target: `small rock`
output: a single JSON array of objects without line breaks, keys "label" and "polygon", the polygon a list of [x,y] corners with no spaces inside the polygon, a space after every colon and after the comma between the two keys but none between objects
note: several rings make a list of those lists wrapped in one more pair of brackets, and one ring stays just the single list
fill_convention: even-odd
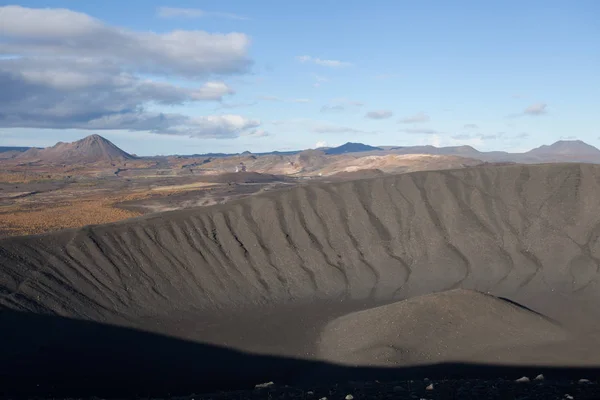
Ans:
[{"label": "small rock", "polygon": [[537,375],[534,379],[536,381],[544,381],[544,379],[545,379],[543,374],[541,374]]},{"label": "small rock", "polygon": [[307,394],[309,396],[313,396],[314,394],[314,392],[312,391],[308,391]]},{"label": "small rock", "polygon": [[567,400],[574,400],[574,397],[568,394],[565,394],[564,398]]},{"label": "small rock", "polygon": [[579,384],[589,384],[590,382],[590,380],[586,379],[581,379],[577,382],[579,382]]},{"label": "small rock", "polygon": [[323,397],[318,400],[328,400],[327,397]]},{"label": "small rock", "polygon": [[352,400],[354,399],[353,395],[349,394],[347,396],[346,394],[345,400]]},{"label": "small rock", "polygon": [[255,387],[255,388],[260,389],[269,387],[274,385],[274,382],[266,382],[268,383],[257,384]]},{"label": "small rock", "polygon": [[426,390],[430,391],[434,390],[434,385],[433,383],[429,385],[426,387]]},{"label": "small rock", "polygon": [[529,378],[524,376],[525,377],[518,378],[520,379],[515,380],[515,382],[520,383],[529,383],[530,381],[530,379]]}]

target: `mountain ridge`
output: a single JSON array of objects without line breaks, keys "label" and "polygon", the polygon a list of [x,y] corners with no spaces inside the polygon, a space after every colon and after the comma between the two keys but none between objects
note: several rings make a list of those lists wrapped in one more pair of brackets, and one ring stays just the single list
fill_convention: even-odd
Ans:
[{"label": "mountain ridge", "polygon": [[[484,162],[507,162],[518,163],[571,162],[600,163],[600,149],[580,140],[560,140],[549,145],[543,145],[523,153],[512,153],[504,151],[481,151],[469,145],[438,147],[430,145],[406,146],[373,146],[358,142],[349,142],[336,147],[327,147],[315,149],[326,156],[338,156],[348,154],[372,155],[376,156],[393,154],[400,155],[420,154],[429,155],[455,156],[478,159]],[[20,161],[27,160],[51,163],[89,163],[122,161],[140,158],[124,151],[108,140],[99,135],[94,134],[77,141],[69,143],[59,142],[53,146],[44,148],[20,148],[21,152],[11,151],[11,159]],[[210,153],[183,155],[153,156],[140,157],[146,159],[170,157],[183,158],[208,157],[215,158],[221,158],[244,155],[265,156],[273,155],[284,156],[292,156],[311,151],[311,149],[300,150],[261,152],[253,153],[246,151],[242,153]]]},{"label": "mountain ridge", "polygon": [[362,143],[348,142],[338,147],[330,148],[324,150],[326,155],[335,155],[348,153],[352,153],[372,151],[379,151],[383,148],[367,145]]},{"label": "mountain ridge", "polygon": [[571,154],[575,153],[590,154],[595,154],[600,155],[600,150],[593,146],[588,144],[583,141],[579,140],[560,140],[550,145],[543,145],[531,150],[526,153],[533,154]]},{"label": "mountain ridge", "polygon": [[62,142],[58,142],[54,146],[41,149],[36,148],[32,148],[15,157],[17,160],[28,159],[34,159],[45,162],[52,163],[87,163],[108,162],[130,160],[137,158],[124,151],[111,142],[100,135],[94,134],[77,141],[68,143]]}]

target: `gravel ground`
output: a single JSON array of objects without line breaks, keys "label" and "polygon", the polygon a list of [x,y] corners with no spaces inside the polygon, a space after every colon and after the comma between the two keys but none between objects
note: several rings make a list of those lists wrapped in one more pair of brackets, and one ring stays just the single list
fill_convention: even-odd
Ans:
[{"label": "gravel ground", "polygon": [[472,399],[516,399],[525,400],[542,399],[546,400],[555,399],[571,400],[600,399],[600,387],[597,381],[537,381],[532,377],[529,382],[521,382],[501,379],[495,380],[461,380],[376,382],[352,382],[332,386],[306,387],[279,386],[275,384],[246,391],[225,392],[178,398],[178,400],[196,400],[200,399],[211,400],[273,399],[332,400],[387,399],[459,399],[463,400]]},{"label": "gravel ground", "polygon": [[[446,400],[455,399],[465,400],[498,399],[540,400],[600,400],[600,386],[598,382],[585,379],[579,381],[567,380],[554,380],[548,381],[538,378],[523,377],[517,380],[496,379],[492,380],[473,379],[453,380],[418,380],[381,382],[377,381],[367,382],[349,382],[342,384],[309,387],[278,385],[272,382],[257,385],[255,389],[249,390],[190,395],[170,398],[170,400],[257,400],[261,399],[278,400],[349,400],[372,399]],[[94,397],[87,400],[99,400],[102,398]]]}]

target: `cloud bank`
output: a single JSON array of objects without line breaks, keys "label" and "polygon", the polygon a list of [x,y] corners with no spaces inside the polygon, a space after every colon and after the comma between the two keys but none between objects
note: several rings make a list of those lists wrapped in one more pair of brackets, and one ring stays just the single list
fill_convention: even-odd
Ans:
[{"label": "cloud bank", "polygon": [[379,120],[382,119],[387,119],[393,116],[393,112],[388,110],[374,110],[376,111],[371,111],[366,113],[365,116],[366,118]]},{"label": "cloud bank", "polygon": [[[139,32],[109,25],[86,14],[65,9],[39,9],[16,6],[0,6],[0,111],[0,127],[13,127],[146,130],[163,134],[178,134],[199,137],[235,137],[259,125],[258,121],[234,115],[197,117],[147,111],[150,105],[179,105],[196,102],[219,101],[235,92],[220,77],[247,72],[251,64],[248,54],[250,39],[242,33],[215,34],[197,30],[191,31],[179,30],[165,33]],[[189,85],[179,86],[162,81],[160,77],[168,75],[191,81]]]},{"label": "cloud bank", "polygon": [[157,10],[157,16],[164,18],[196,18],[213,17],[230,19],[235,20],[248,20],[248,18],[243,16],[231,13],[217,12],[210,12],[195,8],[187,8],[165,7],[159,7]]},{"label": "cloud bank", "polygon": [[430,121],[430,119],[429,115],[428,115],[423,112],[419,112],[419,113],[403,118],[399,121],[400,123],[407,124],[421,123]]}]

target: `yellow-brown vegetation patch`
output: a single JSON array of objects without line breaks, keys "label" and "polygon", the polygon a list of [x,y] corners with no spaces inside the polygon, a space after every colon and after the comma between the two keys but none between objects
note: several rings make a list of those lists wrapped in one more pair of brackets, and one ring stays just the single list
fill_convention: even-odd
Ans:
[{"label": "yellow-brown vegetation patch", "polygon": [[54,202],[37,200],[32,202],[31,199],[7,206],[0,207],[0,230],[2,235],[9,236],[36,234],[44,233],[63,229],[80,227],[88,225],[110,223],[142,215],[141,213],[117,208],[117,204],[122,202],[167,196],[179,192],[213,186],[218,184],[201,182],[187,185],[177,185],[157,187],[149,190],[145,189],[107,197],[105,193],[99,193],[76,196],[71,195],[68,200],[64,197]]},{"label": "yellow-brown vegetation patch", "polygon": [[141,214],[134,212],[115,208],[111,202],[100,200],[84,200],[72,203],[66,203],[52,207],[45,207],[41,209],[27,210],[29,211],[15,209],[11,210],[2,209],[0,215],[0,225],[12,235],[20,235],[37,234],[69,228],[81,227],[87,225],[109,223],[137,216]]}]

